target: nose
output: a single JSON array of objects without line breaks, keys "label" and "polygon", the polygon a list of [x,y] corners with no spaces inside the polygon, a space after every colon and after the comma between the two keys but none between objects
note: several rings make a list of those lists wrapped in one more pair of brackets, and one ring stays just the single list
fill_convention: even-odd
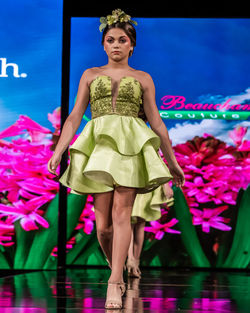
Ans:
[{"label": "nose", "polygon": [[120,46],[119,41],[114,41],[114,46],[112,47],[116,48],[119,48]]}]

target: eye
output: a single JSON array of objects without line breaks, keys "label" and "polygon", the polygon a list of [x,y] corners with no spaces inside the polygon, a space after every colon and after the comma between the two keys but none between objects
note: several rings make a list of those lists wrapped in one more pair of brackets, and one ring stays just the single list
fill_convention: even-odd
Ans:
[{"label": "eye", "polygon": [[107,38],[107,40],[105,40],[109,43],[112,43],[113,41],[113,39],[111,38]]},{"label": "eye", "polygon": [[126,38],[120,38],[120,42],[122,43],[126,43],[127,39],[126,41]]}]

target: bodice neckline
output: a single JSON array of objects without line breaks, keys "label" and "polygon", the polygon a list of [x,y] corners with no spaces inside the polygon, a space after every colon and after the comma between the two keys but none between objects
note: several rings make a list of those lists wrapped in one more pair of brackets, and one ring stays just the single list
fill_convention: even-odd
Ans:
[{"label": "bodice neckline", "polygon": [[112,77],[108,75],[99,75],[91,81],[89,86],[90,92],[90,98],[92,118],[103,115],[108,114],[117,114],[138,117],[138,113],[143,100],[142,99],[143,90],[141,84],[135,77],[131,76],[125,76],[121,77],[118,81],[113,81]]},{"label": "bodice neckline", "polygon": [[138,82],[140,86],[142,92],[143,90],[142,85],[140,81],[134,77],[129,75],[122,76],[119,80],[115,81],[114,80],[111,76],[103,74],[104,75],[99,75],[97,76],[90,82],[89,87],[90,88],[93,82],[99,78],[101,77],[105,77],[109,79],[112,83],[113,80],[113,82],[118,84],[118,86],[122,83],[120,82],[126,78],[131,78]]}]

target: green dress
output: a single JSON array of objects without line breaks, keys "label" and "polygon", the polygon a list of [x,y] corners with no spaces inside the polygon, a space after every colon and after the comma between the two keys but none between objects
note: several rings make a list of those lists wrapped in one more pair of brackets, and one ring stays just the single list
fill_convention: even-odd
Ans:
[{"label": "green dress", "polygon": [[160,139],[145,123],[138,115],[142,101],[143,93],[140,82],[133,77],[127,76],[123,77],[119,83],[115,105],[113,103],[113,98],[112,81],[111,77],[104,75],[99,75],[90,83],[90,102],[92,118],[86,125],[77,139],[69,148],[70,154],[70,163],[65,171],[59,180],[64,185],[71,188],[72,193],[86,194],[107,192],[114,190],[115,186],[123,186],[137,188],[138,194],[151,192],[161,185],[172,179],[169,170],[157,152],[160,146]]},{"label": "green dress", "polygon": [[136,223],[137,221],[137,217],[143,218],[146,221],[155,221],[161,218],[161,205],[166,204],[169,206],[173,205],[174,201],[174,197],[168,198],[167,198],[165,193],[164,191],[163,184],[156,189],[149,193],[141,194],[137,194],[136,199],[135,199],[132,211],[131,218],[132,223]]}]

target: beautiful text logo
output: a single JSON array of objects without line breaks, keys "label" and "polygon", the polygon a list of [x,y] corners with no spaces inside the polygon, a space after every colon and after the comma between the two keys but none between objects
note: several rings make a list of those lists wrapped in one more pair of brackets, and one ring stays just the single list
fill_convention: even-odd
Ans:
[{"label": "beautiful text logo", "polygon": [[238,104],[232,103],[232,99],[228,99],[223,103],[219,103],[215,104],[211,103],[186,103],[186,98],[183,96],[179,96],[167,95],[161,98],[163,104],[159,107],[164,110],[190,110],[199,111],[203,110],[214,111],[219,111],[223,112],[228,111],[250,111],[250,104],[245,104],[247,103],[242,104]]},{"label": "beautiful text logo", "polygon": [[[7,77],[12,76],[16,78],[26,78],[28,74],[24,73],[19,74],[19,68],[17,64],[15,63],[7,63],[7,59],[5,58],[0,58],[0,77]],[[7,70],[8,68],[8,72],[7,74]]]}]

